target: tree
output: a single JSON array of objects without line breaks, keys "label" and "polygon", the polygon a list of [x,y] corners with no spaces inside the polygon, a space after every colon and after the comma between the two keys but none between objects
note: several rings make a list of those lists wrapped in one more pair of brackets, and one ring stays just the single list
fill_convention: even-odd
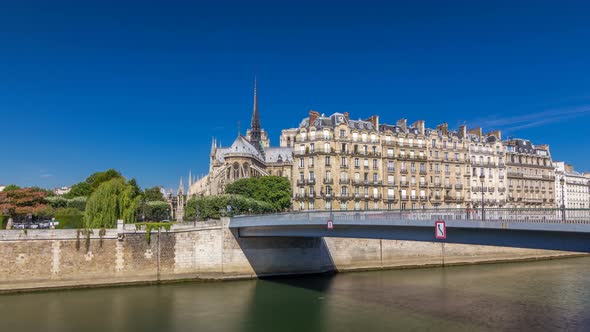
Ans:
[{"label": "tree", "polygon": [[279,211],[283,211],[291,207],[291,196],[292,198],[291,184],[287,178],[276,176],[262,176],[264,177],[241,179],[231,184],[226,187],[226,193],[242,195],[257,200],[271,204]]},{"label": "tree", "polygon": [[15,216],[23,216],[28,215],[45,217],[51,214],[51,207],[47,205],[47,201],[45,199],[46,195],[45,191],[32,188],[27,188],[23,189],[16,189],[0,192],[0,211],[7,211],[8,215]]},{"label": "tree", "polygon": [[166,220],[170,218],[170,206],[167,202],[161,201],[148,201],[145,206],[145,212],[146,220],[155,221],[159,221]]},{"label": "tree", "polygon": [[144,195],[144,199],[149,202],[152,201],[166,201],[164,198],[160,189],[160,187],[151,187],[153,188],[149,188],[145,189],[143,195]]},{"label": "tree", "polygon": [[118,219],[123,219],[126,223],[134,222],[135,214],[139,201],[139,196],[136,195],[134,187],[128,183],[126,183],[124,178],[114,178],[101,184],[92,194],[87,201],[84,222],[86,228],[113,228]]},{"label": "tree", "polygon": [[123,178],[120,172],[113,169],[110,169],[103,172],[96,172],[92,174],[83,181],[72,186],[71,191],[64,195],[64,197],[69,198],[79,197],[83,196],[88,197],[103,183],[116,178]]},{"label": "tree", "polygon": [[8,185],[4,188],[3,192],[10,191],[21,189],[22,188],[14,184],[10,184],[12,185]]}]

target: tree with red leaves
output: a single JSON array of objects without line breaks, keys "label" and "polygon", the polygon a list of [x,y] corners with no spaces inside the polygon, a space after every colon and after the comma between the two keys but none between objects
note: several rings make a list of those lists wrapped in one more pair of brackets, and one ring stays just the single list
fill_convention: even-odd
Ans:
[{"label": "tree with red leaves", "polygon": [[11,216],[25,216],[29,215],[36,216],[47,216],[50,212],[51,208],[46,203],[45,196],[46,198],[46,192],[36,188],[26,188],[22,189],[18,189],[0,192],[0,212],[6,211],[5,213]]}]

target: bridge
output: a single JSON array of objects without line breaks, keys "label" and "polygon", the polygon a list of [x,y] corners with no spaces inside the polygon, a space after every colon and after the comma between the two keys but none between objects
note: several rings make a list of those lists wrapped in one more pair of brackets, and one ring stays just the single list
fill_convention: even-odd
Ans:
[{"label": "bridge", "polygon": [[[229,227],[237,230],[238,237],[337,237],[383,239],[483,245],[582,252],[590,252],[590,209],[486,209],[482,215],[481,211],[460,209],[436,209],[432,210],[419,210],[387,211],[379,210],[357,211],[308,211],[261,215],[236,216],[231,219]],[[446,228],[443,239],[435,237],[435,221],[444,220]]]}]

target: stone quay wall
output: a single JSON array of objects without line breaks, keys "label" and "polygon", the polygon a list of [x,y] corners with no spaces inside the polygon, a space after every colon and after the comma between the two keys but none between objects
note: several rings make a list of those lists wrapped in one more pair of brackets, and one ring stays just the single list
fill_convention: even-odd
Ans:
[{"label": "stone quay wall", "polygon": [[102,236],[97,229],[88,234],[74,230],[0,230],[0,292],[4,292],[144,283],[149,283],[201,279],[236,279],[278,275],[316,273],[322,272],[416,267],[542,259],[572,256],[572,253],[514,248],[388,240],[329,238],[240,238],[235,231],[227,227],[230,220],[193,224],[174,225],[170,231],[152,231],[149,243],[144,230],[135,230],[135,225],[119,225],[119,229],[108,229]]}]

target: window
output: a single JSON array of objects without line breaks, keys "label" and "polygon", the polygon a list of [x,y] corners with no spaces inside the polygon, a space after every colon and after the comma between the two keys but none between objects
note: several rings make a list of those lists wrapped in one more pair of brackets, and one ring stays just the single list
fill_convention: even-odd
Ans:
[{"label": "window", "polygon": [[326,153],[327,151],[327,153],[331,152],[331,147],[329,143],[324,143],[324,149]]},{"label": "window", "polygon": [[340,137],[343,138],[346,136],[346,131],[343,129],[341,129],[340,132]]},{"label": "window", "polygon": [[312,143],[310,145],[310,151],[312,154],[315,150],[315,145],[316,144]]},{"label": "window", "polygon": [[302,168],[305,166],[304,162],[304,158],[300,158],[299,163],[299,167]]},{"label": "window", "polygon": [[436,147],[436,139],[432,139],[432,147]]},{"label": "window", "polygon": [[378,167],[378,161],[377,159],[373,159],[373,169],[377,169]]},{"label": "window", "polygon": [[309,165],[310,167],[314,167],[314,159],[313,157],[309,157]]},{"label": "window", "polygon": [[331,160],[330,156],[325,156],[325,164],[326,166],[330,166],[331,162]]},{"label": "window", "polygon": [[388,147],[387,152],[388,157],[392,157],[393,155],[393,149],[389,148]]},{"label": "window", "polygon": [[323,138],[326,140],[330,138],[329,133],[329,131],[328,130],[324,130],[323,133]]}]

